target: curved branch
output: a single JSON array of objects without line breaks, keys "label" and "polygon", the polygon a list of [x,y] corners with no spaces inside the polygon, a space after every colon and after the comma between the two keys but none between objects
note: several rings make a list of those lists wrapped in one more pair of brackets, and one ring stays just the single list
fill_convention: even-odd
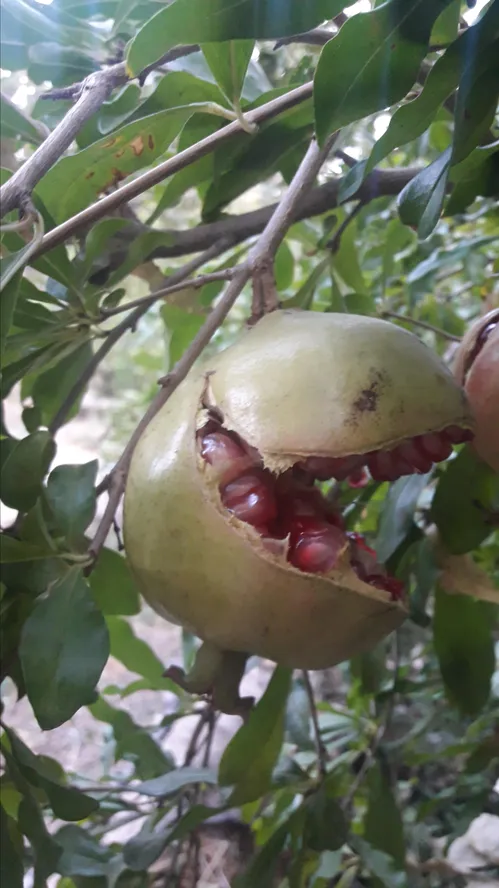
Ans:
[{"label": "curved branch", "polygon": [[108,99],[115,87],[126,82],[128,78],[123,65],[116,65],[88,76],[79,87],[78,99],[61,122],[37,149],[34,153],[12,176],[0,189],[1,217],[18,207],[24,196],[31,194],[33,188],[69,147],[84,124],[101,106]]}]

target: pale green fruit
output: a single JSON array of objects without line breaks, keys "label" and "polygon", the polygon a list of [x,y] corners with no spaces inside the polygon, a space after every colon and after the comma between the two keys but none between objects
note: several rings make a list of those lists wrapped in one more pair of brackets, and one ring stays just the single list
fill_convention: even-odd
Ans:
[{"label": "pale green fruit", "polygon": [[265,548],[257,531],[229,514],[223,507],[207,466],[196,451],[196,430],[206,422],[206,406],[219,408],[227,425],[260,450],[268,467],[279,471],[306,455],[334,456],[361,453],[452,424],[468,426],[472,423],[463,393],[443,364],[416,337],[389,323],[362,317],[281,310],[265,317],[233,346],[191,373],[147,427],[134,453],[126,488],[124,532],[128,559],[144,597],[163,616],[186,627],[207,642],[215,663],[208,679],[187,685],[197,691],[209,690],[217,680],[217,650],[256,654],[290,667],[323,669],[368,649],[401,624],[406,616],[405,605],[356,577],[346,551],[337,568],[326,575],[306,574]]},{"label": "pale green fruit", "polygon": [[465,395],[441,360],[414,335],[391,323],[365,316],[314,312],[280,311],[266,316],[241,340],[217,358],[216,371],[208,380],[213,399],[223,412],[225,425],[239,433],[265,456],[268,465],[295,462],[297,456],[319,455],[337,457],[379,449],[388,449],[404,439],[429,432],[437,432],[452,424],[470,428],[473,422]]}]

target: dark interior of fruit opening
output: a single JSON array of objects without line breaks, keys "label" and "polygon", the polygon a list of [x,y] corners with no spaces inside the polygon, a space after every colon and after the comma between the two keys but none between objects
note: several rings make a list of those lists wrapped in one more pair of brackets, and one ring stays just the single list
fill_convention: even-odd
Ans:
[{"label": "dark interior of fruit opening", "polygon": [[372,478],[379,481],[392,481],[404,475],[429,471],[434,463],[448,458],[453,446],[472,437],[471,433],[456,426],[450,426],[438,433],[422,435],[403,442],[390,451],[379,451],[339,458],[309,457],[277,476],[264,466],[261,454],[234,432],[224,428],[222,417],[212,410],[207,422],[197,434],[199,453],[209,466],[217,482],[223,506],[238,519],[254,527],[259,533],[265,546],[276,555],[283,554],[293,567],[308,573],[326,574],[337,566],[344,553],[348,552],[351,566],[360,579],[374,587],[388,592],[392,600],[403,599],[403,583],[388,573],[385,567],[377,562],[376,555],[360,534],[346,530],[344,519],[332,500],[315,484],[330,480],[347,481],[352,486],[363,487]]},{"label": "dark interior of fruit opening", "polygon": [[493,317],[490,321],[480,332],[475,341],[473,348],[467,356],[464,368],[464,375],[466,376],[470,370],[472,365],[485,345],[490,336],[497,326],[499,326],[499,311],[497,317]]}]

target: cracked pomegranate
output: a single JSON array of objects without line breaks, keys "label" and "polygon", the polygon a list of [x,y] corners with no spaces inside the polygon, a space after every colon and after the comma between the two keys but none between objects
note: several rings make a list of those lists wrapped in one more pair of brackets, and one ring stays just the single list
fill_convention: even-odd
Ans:
[{"label": "cracked pomegranate", "polygon": [[476,422],[476,434],[472,445],[479,456],[499,473],[499,308],[490,312],[475,322],[466,334],[457,352],[454,370],[457,379],[465,388]]},{"label": "cracked pomegranate", "polygon": [[209,694],[224,711],[240,711],[245,708],[236,691],[247,654],[254,653],[291,667],[318,669],[327,667],[371,647],[403,621],[406,615],[402,582],[388,573],[361,535],[348,529],[332,498],[323,493],[322,481],[362,486],[371,478],[387,482],[414,472],[428,472],[436,461],[448,458],[453,446],[471,437],[473,424],[464,393],[438,358],[415,337],[395,325],[365,317],[311,312],[279,311],[265,317],[231,347],[192,372],[147,427],[132,458],[125,499],[125,543],[129,561],[144,596],[161,615],[188,628],[204,640],[192,675],[186,677],[176,668],[168,674],[193,692]]}]

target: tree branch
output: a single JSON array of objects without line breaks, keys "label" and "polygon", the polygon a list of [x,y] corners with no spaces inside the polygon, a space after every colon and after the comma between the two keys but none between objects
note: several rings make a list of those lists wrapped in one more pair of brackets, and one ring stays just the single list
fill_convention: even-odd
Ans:
[{"label": "tree branch", "polygon": [[80,86],[77,100],[61,122],[37,149],[34,153],[12,176],[0,189],[1,217],[18,207],[24,196],[30,195],[34,187],[71,144],[83,125],[101,106],[116,87],[128,81],[123,64],[89,75]]},{"label": "tree branch", "polygon": [[226,317],[246,284],[253,274],[272,261],[276,251],[293,220],[296,205],[314,181],[335,139],[335,133],[321,150],[315,140],[312,141],[294,177],[273,213],[258,240],[250,250],[244,263],[234,268],[232,278],[222,298],[213,309],[200,330],[173,369],[161,382],[162,386],[134,431],[120,458],[111,473],[109,481],[109,499],[104,513],[88,551],[93,563],[85,571],[90,573],[111,527],[115,513],[123,493],[132,456],[136,446],[146,427],[187,375],[193,365]]},{"label": "tree branch", "polygon": [[[82,228],[86,227],[155,185],[204,156],[210,153],[237,134],[246,132],[239,121],[234,121],[214,133],[139,176],[135,179],[85,209],[49,232],[45,237],[37,254],[38,256],[62,243]],[[258,124],[268,120],[299,104],[312,96],[313,83],[309,82],[245,114],[245,118],[248,123]]]},{"label": "tree branch", "polygon": [[[165,243],[151,252],[146,259],[179,257],[205,249],[217,238],[230,235],[235,245],[261,232],[275,211],[277,203],[250,212],[238,215],[225,215],[222,219],[182,231],[164,229]],[[421,170],[418,166],[386,170],[375,170],[367,177],[358,190],[349,200],[358,200],[365,204],[379,197],[396,196],[409,181]],[[338,206],[338,197],[343,178],[335,178],[321,186],[309,189],[302,197],[294,209],[292,223],[328,212]],[[112,260],[112,268],[116,268],[125,257],[130,243],[147,230],[153,230],[141,225],[132,225],[116,236],[116,243],[120,244]],[[52,233],[50,232],[41,243],[45,244]]]}]

